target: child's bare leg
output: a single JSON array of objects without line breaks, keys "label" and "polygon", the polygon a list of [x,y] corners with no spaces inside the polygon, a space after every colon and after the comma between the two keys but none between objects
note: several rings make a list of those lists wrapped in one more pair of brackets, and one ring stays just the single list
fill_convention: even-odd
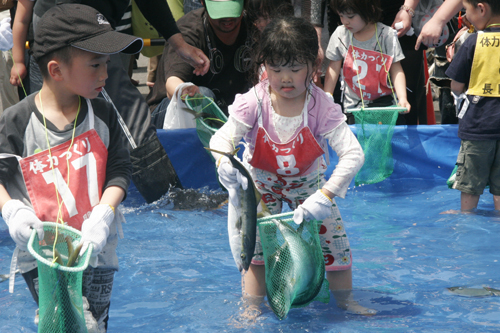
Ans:
[{"label": "child's bare leg", "polygon": [[477,208],[479,199],[481,197],[478,195],[474,195],[462,192],[461,193],[461,210],[464,211],[468,211]]},{"label": "child's bare leg", "polygon": [[263,297],[266,295],[265,274],[265,265],[258,265],[250,264],[249,269],[242,277],[242,288],[243,296]]},{"label": "child's bare leg", "polygon": [[337,306],[351,313],[359,314],[369,316],[375,315],[377,313],[375,310],[367,308],[358,304],[353,298],[352,291],[352,269],[337,271],[327,271],[327,279],[329,283],[330,289],[337,302]]},{"label": "child's bare leg", "polygon": [[246,320],[254,321],[261,313],[259,306],[263,301],[266,294],[265,275],[265,265],[255,265],[251,264],[248,271],[242,276],[242,290],[244,311],[242,317]]},{"label": "child's bare leg", "polygon": [[494,209],[496,210],[500,210],[500,196],[493,195],[495,196],[493,196],[494,202]]}]

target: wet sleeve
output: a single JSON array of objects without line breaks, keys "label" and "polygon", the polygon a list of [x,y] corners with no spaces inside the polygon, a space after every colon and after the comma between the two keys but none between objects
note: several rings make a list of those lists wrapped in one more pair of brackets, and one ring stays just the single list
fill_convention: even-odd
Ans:
[{"label": "wet sleeve", "polygon": [[336,153],[339,159],[338,163],[329,179],[324,187],[337,196],[344,198],[350,183],[356,174],[361,168],[364,162],[364,153],[358,141],[346,123],[342,123],[338,127],[324,135],[324,138],[328,140],[329,144]]}]

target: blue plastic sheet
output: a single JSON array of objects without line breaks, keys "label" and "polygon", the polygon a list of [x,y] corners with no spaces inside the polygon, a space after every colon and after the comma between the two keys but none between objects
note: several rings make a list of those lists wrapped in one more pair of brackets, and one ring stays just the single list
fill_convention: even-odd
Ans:
[{"label": "blue plastic sheet", "polygon": [[[416,126],[396,126],[392,141],[393,149],[394,171],[390,179],[404,179],[445,180],[449,177],[454,166],[460,145],[460,140],[457,136],[458,125],[420,125]],[[206,186],[210,189],[217,189],[219,186],[216,178],[215,167],[209,156],[199,140],[195,129],[181,129],[177,130],[158,130],[159,138],[165,148],[182,183],[185,188],[201,188]],[[326,176],[330,175],[338,161],[336,153],[329,148],[330,165]],[[351,130],[356,133],[355,126],[350,126]]]}]

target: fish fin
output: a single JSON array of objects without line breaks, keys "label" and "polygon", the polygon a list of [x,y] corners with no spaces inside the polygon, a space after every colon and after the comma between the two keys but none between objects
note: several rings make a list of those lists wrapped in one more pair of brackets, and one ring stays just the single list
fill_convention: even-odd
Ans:
[{"label": "fish fin", "polygon": [[235,151],[229,152],[224,152],[217,150],[206,147],[204,147],[205,149],[210,151],[213,152],[226,156],[231,155],[233,156],[237,154],[237,153],[240,149],[239,147],[234,150]]}]

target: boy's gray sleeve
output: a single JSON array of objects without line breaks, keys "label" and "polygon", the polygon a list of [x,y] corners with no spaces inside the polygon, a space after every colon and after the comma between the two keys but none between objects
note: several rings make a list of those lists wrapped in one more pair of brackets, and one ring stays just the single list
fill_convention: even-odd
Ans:
[{"label": "boy's gray sleeve", "polygon": [[116,186],[123,188],[126,193],[130,184],[132,166],[130,160],[129,152],[125,144],[125,138],[122,130],[120,126],[115,112],[111,105],[102,100],[96,99],[92,103],[98,103],[98,105],[94,105],[94,113],[107,124],[109,131],[109,137],[108,154],[106,168],[106,178],[104,183],[103,192],[107,187]]},{"label": "boy's gray sleeve", "polygon": [[[22,156],[24,149],[24,131],[29,120],[29,112],[23,112],[25,111],[22,107],[25,103],[21,102],[5,110],[0,120],[0,152]],[[0,159],[0,183],[5,187],[9,181],[18,170],[18,161],[14,158],[8,158],[4,159]]]}]

